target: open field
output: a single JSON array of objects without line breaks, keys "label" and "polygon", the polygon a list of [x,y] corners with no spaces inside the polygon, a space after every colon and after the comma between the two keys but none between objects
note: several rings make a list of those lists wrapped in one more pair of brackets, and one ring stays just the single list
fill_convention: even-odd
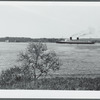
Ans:
[{"label": "open field", "polygon": [[62,65],[59,71],[55,72],[56,73],[51,73],[52,76],[47,78],[41,78],[37,81],[37,85],[35,86],[33,81],[30,76],[28,77],[27,77],[24,75],[23,74],[20,78],[18,75],[20,75],[21,71],[22,70],[18,67],[12,68],[15,66],[13,65],[19,64],[17,61],[19,52],[22,51],[24,51],[28,44],[29,43],[0,43],[0,71],[4,70],[0,76],[0,89],[38,89],[57,90],[100,90],[100,60],[99,62],[100,56],[100,44],[96,44],[86,45],[73,45],[63,44],[47,43],[47,46],[49,50],[54,50],[57,54],[61,61]]},{"label": "open field", "polygon": [[57,74],[61,73],[60,74],[60,75],[65,76],[71,76],[76,77],[74,76],[81,77],[95,77],[100,76],[100,52],[99,54],[100,50],[100,44],[96,44],[88,45],[90,44],[76,45],[61,44],[56,44],[54,49],[53,47],[54,51],[55,50],[62,61],[62,65],[63,64],[60,71]]},{"label": "open field", "polygon": [[[96,77],[100,75],[100,44],[89,44],[77,45],[63,44],[47,43],[47,45],[48,49],[53,50],[55,51],[61,60],[61,61],[63,65],[62,65],[60,70],[59,71],[55,73],[55,75],[64,76],[71,76],[76,77],[74,76],[81,77]],[[7,68],[12,67],[16,64],[17,64],[18,53],[21,51],[25,50],[26,46],[27,48],[27,43],[5,43],[1,42],[0,45],[0,70],[6,69]]]}]

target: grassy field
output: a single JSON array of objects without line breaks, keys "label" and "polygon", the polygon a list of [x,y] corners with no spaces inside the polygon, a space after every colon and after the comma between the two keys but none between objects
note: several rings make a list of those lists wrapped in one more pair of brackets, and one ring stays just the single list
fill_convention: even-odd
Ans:
[{"label": "grassy field", "polygon": [[[65,76],[74,74],[74,75],[78,74],[81,75],[79,74],[86,75],[96,75],[100,74],[100,44],[86,45],[75,45],[59,44],[51,43],[47,43],[47,45],[48,49],[53,50],[55,51],[61,60],[63,65],[61,66],[60,71],[59,71],[54,74],[60,74],[61,76],[65,75]],[[16,61],[18,57],[18,55],[20,51],[24,51],[27,46],[27,43],[0,43],[0,71],[1,73],[1,71],[14,66],[17,62]]]},{"label": "grassy field", "polygon": [[[47,44],[48,48],[48,49],[56,51],[57,54],[60,59],[61,59],[62,65],[60,69],[60,70],[55,73],[51,73],[53,77],[49,77],[45,79],[39,79],[37,85],[37,87],[34,86],[34,80],[33,82],[30,78],[30,76],[21,76],[20,78],[21,73],[20,68],[10,68],[6,66],[7,69],[1,73],[0,80],[0,89],[40,89],[59,90],[100,90],[100,44],[92,45],[67,45]],[[4,58],[8,58],[9,60],[8,62],[12,61],[11,63],[13,62],[14,64],[14,61],[10,59],[14,59],[18,58],[14,55],[18,53],[20,49],[17,50],[18,47],[23,49],[27,46],[26,45],[25,43],[23,48],[22,46],[23,44],[9,44],[9,49],[7,46],[7,50],[4,48],[2,48],[1,55]],[[12,53],[12,50],[11,45],[14,46],[14,45],[17,47],[13,50],[14,52]],[[4,52],[5,55],[4,56],[2,52]],[[1,60],[2,62],[2,59]]]},{"label": "grassy field", "polygon": [[54,49],[57,53],[57,54],[61,60],[63,65],[62,64],[61,68],[59,72],[56,72],[56,74],[60,74],[62,76],[66,75],[65,76],[71,75],[72,76],[77,76],[79,77],[80,75],[84,77],[90,77],[91,75],[91,79],[93,77],[100,76],[100,44],[95,44],[93,45],[59,45],[54,48]]}]

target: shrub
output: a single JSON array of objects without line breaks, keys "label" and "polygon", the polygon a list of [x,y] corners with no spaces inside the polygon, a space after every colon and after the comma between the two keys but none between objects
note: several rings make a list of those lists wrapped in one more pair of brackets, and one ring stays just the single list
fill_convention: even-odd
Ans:
[{"label": "shrub", "polygon": [[2,71],[0,78],[0,85],[10,85],[16,83],[16,81],[21,81],[22,80],[21,69],[20,68],[15,66],[15,67]]}]

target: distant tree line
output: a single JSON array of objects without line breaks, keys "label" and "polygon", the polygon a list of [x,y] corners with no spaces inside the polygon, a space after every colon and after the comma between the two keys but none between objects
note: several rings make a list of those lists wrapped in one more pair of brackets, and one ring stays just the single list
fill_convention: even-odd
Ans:
[{"label": "distant tree line", "polygon": [[0,38],[0,42],[50,42],[55,43],[56,41],[65,40],[62,38],[32,38],[18,37],[2,37],[4,38]]},{"label": "distant tree line", "polygon": [[[54,43],[58,41],[64,40],[64,38],[33,38],[19,37],[2,37],[1,39],[0,37],[0,42],[47,42]],[[100,38],[82,38],[79,40],[84,40],[85,41],[89,40],[94,41],[98,43],[100,43]]]}]

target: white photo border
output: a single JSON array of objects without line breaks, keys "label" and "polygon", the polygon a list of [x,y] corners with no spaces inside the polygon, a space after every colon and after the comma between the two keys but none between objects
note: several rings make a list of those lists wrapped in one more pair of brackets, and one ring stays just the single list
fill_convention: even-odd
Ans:
[{"label": "white photo border", "polygon": [[[77,90],[73,91],[63,90],[0,90],[0,98],[6,98],[4,99],[9,98],[28,98],[30,99],[35,98],[39,99],[37,98],[43,99],[41,98],[47,99],[45,98],[54,99],[58,99],[56,98],[61,99],[100,99],[100,91],[81,91]],[[26,4],[27,2],[27,5],[30,1],[29,2],[27,1],[20,1],[22,2],[18,1],[0,1],[0,5],[3,4],[7,4],[11,3],[12,4],[24,3]],[[96,2],[93,0],[93,2],[82,2],[82,1],[78,3],[80,4],[84,3],[88,3],[89,5],[89,3],[97,5],[100,4],[100,2]],[[37,1],[39,2],[35,1],[31,1],[32,2],[36,2],[39,3],[43,1]],[[54,2],[50,1],[48,1],[51,3],[56,3],[53,1]],[[77,2],[74,2],[72,1],[73,4]],[[64,2],[60,2],[58,3],[62,3]],[[47,2],[46,0],[45,2]]]}]

